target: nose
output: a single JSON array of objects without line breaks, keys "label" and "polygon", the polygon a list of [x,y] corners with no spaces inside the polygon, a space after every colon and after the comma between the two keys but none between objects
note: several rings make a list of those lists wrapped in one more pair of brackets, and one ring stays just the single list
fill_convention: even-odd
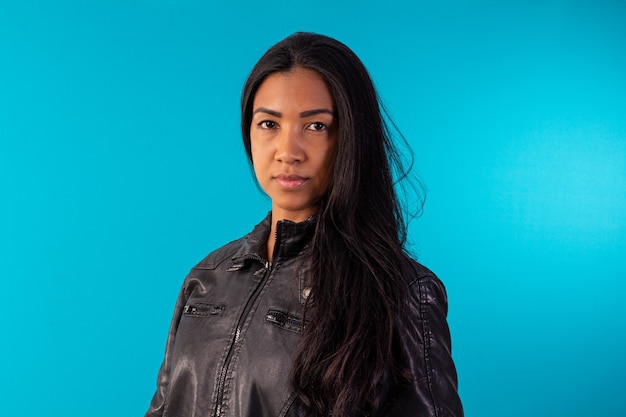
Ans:
[{"label": "nose", "polygon": [[290,164],[302,162],[305,156],[302,139],[300,133],[294,129],[289,130],[283,129],[277,140],[275,156],[276,161],[282,162]]}]

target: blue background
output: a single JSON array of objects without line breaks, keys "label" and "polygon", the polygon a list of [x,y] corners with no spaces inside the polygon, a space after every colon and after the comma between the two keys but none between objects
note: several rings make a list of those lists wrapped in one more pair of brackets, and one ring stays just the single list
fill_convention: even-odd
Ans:
[{"label": "blue background", "polygon": [[180,0],[58,1],[0,1],[0,317],[1,347],[0,402],[3,416],[142,416],[151,398],[177,291],[188,269],[212,249],[247,232],[269,210],[269,202],[255,189],[240,142],[237,108],[241,86],[253,64],[270,45],[297,30],[315,31],[338,38],[354,49],[368,67],[393,118],[416,151],[416,172],[429,188],[424,215],[411,224],[412,250],[445,281],[449,294],[451,327],[461,393],[468,417],[614,416],[626,414],[626,301],[626,2],[621,0],[575,1],[409,1],[227,2]]}]

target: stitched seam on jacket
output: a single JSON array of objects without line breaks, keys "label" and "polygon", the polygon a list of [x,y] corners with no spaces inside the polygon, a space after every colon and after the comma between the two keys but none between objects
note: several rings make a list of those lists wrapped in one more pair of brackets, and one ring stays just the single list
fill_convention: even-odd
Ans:
[{"label": "stitched seam on jacket", "polygon": [[[191,292],[187,284],[187,279],[185,279],[179,298],[175,307],[175,314],[177,314],[178,303],[181,303],[181,310],[176,327],[176,331],[173,335],[168,333],[168,343],[166,343],[166,354],[169,353],[168,364],[168,376],[167,385],[164,390],[163,407],[162,417],[167,417],[169,414],[169,410],[171,391],[171,378],[172,356],[177,332],[183,315],[182,310],[187,303],[189,299]],[[172,344],[170,347],[169,343],[169,337],[173,337]]]},{"label": "stitched seam on jacket", "polygon": [[[431,366],[430,351],[432,344],[432,336],[428,322],[427,314],[428,306],[428,301],[426,297],[426,292],[424,288],[424,277],[417,277],[419,278],[411,283],[417,282],[419,293],[419,302],[422,325],[422,329],[424,340],[424,361],[428,383],[429,393],[432,401],[435,414],[435,417],[441,417],[441,410],[436,400],[435,389],[433,382],[432,368]],[[417,275],[418,273],[413,264],[411,263],[412,268]]]},{"label": "stitched seam on jacket", "polygon": [[296,392],[292,393],[283,406],[278,415],[278,417],[284,417],[287,413],[293,404],[295,400],[296,396]]}]

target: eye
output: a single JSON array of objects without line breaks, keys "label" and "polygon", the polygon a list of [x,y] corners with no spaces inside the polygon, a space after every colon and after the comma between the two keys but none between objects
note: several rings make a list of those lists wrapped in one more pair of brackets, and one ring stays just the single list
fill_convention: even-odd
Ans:
[{"label": "eye", "polygon": [[267,129],[269,130],[274,129],[277,127],[277,123],[273,121],[269,120],[265,120],[260,122],[259,122],[257,126],[262,129]]},{"label": "eye", "polygon": [[327,129],[327,125],[321,122],[312,122],[309,126],[308,128],[313,131],[322,131]]}]

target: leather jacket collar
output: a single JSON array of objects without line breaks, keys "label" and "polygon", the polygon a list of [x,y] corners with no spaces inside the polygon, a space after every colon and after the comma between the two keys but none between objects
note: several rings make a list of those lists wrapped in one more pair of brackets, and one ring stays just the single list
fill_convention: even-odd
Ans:
[{"label": "leather jacket collar", "polygon": [[[304,250],[312,238],[317,222],[317,216],[313,215],[303,222],[294,222],[287,220],[280,220],[277,222],[276,235],[276,242],[273,257],[274,263],[284,259],[295,257]],[[269,265],[266,254],[266,245],[271,226],[271,211],[260,224],[255,226],[237,252],[231,259],[232,262],[228,270],[237,270],[241,268],[250,261],[256,260],[266,265]]]}]

